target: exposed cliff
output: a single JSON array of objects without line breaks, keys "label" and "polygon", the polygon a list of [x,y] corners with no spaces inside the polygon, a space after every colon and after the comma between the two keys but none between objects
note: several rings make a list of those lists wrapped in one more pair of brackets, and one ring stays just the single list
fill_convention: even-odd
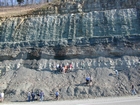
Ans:
[{"label": "exposed cliff", "polygon": [[[62,93],[61,98],[64,99],[85,98],[100,96],[118,96],[130,94],[130,88],[131,82],[139,86],[140,72],[139,72],[140,38],[140,0],[73,0],[64,2],[51,3],[49,4],[34,10],[29,11],[21,15],[14,14],[10,17],[0,17],[0,43],[1,77],[0,81],[1,85],[0,89],[5,91],[7,100],[24,100],[25,93],[29,90],[34,89],[35,91],[42,90],[47,94],[46,100],[51,99],[51,93],[57,89]],[[67,63],[72,62],[74,66],[73,72],[65,74],[59,74],[54,71],[57,63]],[[94,79],[95,84],[91,87],[86,87],[83,84],[86,75],[90,74]],[[120,74],[119,78],[114,77],[114,71],[115,69],[119,70]],[[137,90],[138,94],[140,90],[138,86]]]},{"label": "exposed cliff", "polygon": [[[43,9],[36,10],[25,16],[15,17],[1,18],[0,27],[0,47],[2,51],[7,50],[11,52],[8,54],[2,53],[1,57],[5,56],[9,56],[10,59],[19,57],[20,53],[31,53],[33,49],[39,51],[40,58],[44,52],[52,58],[56,56],[83,55],[88,56],[92,54],[92,57],[100,56],[100,51],[102,56],[105,51],[107,56],[113,53],[120,55],[125,55],[130,52],[126,52],[126,49],[130,49],[131,55],[139,55],[139,50],[137,47],[139,46],[140,24],[140,13],[139,4],[140,4],[139,0],[123,0],[125,1],[117,0],[112,2],[109,0],[100,1],[98,0],[92,1],[94,0],[82,0],[78,2],[67,2],[61,3],[57,5],[52,3],[49,9],[48,5],[42,7]],[[97,50],[94,46],[100,42],[100,46],[103,46],[102,50]],[[85,49],[80,46],[90,46],[90,49]],[[88,50],[90,54],[84,52]],[[20,51],[15,52],[15,49]],[[120,48],[115,48],[118,46]],[[27,57],[24,56],[26,60]],[[57,11],[57,14],[54,13]],[[116,46],[112,46],[115,44]],[[107,48],[110,47],[112,48]]]},{"label": "exposed cliff", "polygon": [[[27,99],[27,92],[32,90],[36,93],[41,90],[45,93],[45,97],[44,100],[46,101],[50,100],[54,100],[56,91],[57,89],[60,93],[60,100],[73,99],[80,99],[100,97],[119,96],[130,95],[131,93],[131,85],[134,84],[137,93],[139,93],[140,91],[140,82],[139,84],[140,76],[140,68],[139,57],[131,56],[125,56],[121,58],[108,58],[102,57],[91,59],[83,59],[61,60],[63,61],[51,59],[50,60],[42,59],[37,61],[35,60],[15,60],[5,61],[1,62],[1,67],[0,67],[2,71],[0,82],[0,89],[5,91],[5,100],[10,101],[26,101]],[[73,70],[67,73],[59,73],[56,69],[56,64],[61,63],[67,64],[68,62],[72,62],[73,66]],[[89,86],[88,87],[85,83],[85,78],[90,74],[93,81],[93,85]],[[114,70],[118,69],[119,74],[117,77]]]}]

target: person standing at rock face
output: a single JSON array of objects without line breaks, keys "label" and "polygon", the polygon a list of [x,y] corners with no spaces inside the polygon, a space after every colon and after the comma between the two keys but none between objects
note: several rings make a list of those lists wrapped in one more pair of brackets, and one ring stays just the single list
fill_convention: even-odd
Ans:
[{"label": "person standing at rock face", "polygon": [[55,94],[56,96],[56,100],[58,100],[59,92],[57,90]]},{"label": "person standing at rock face", "polygon": [[40,101],[43,101],[44,99],[44,94],[42,90],[40,93]]},{"label": "person standing at rock face", "polygon": [[32,101],[34,101],[35,97],[35,93],[32,91],[31,95],[32,97]]},{"label": "person standing at rock face", "polygon": [[132,83],[132,91],[131,89],[132,95],[136,95],[136,93],[134,85]]},{"label": "person standing at rock face", "polygon": [[115,70],[116,76],[118,76],[118,70]]},{"label": "person standing at rock face", "polygon": [[0,95],[1,102],[5,101],[4,100],[4,93],[3,91]]},{"label": "person standing at rock face", "polygon": [[59,68],[60,65],[58,63],[56,66],[56,70],[59,71],[60,71]]},{"label": "person standing at rock face", "polygon": [[27,97],[28,95],[28,102],[32,101],[31,100],[31,94],[29,90]]},{"label": "person standing at rock face", "polygon": [[72,63],[69,64],[70,71],[71,71],[73,67]]}]

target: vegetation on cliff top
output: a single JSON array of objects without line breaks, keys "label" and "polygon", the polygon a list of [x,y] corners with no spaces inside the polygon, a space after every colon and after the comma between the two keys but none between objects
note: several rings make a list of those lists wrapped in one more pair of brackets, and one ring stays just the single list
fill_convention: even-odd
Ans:
[{"label": "vegetation on cliff top", "polygon": [[[53,0],[53,1],[48,3],[48,2],[41,4],[36,5],[36,4],[25,5],[23,6],[24,5],[19,6],[21,5],[12,7],[8,6],[10,7],[0,7],[0,17],[7,17],[20,16],[34,14],[36,12],[43,11],[47,9],[54,8],[54,6],[59,5],[60,5],[60,0]],[[21,1],[18,1],[19,5],[20,4],[24,1],[19,0]]]}]

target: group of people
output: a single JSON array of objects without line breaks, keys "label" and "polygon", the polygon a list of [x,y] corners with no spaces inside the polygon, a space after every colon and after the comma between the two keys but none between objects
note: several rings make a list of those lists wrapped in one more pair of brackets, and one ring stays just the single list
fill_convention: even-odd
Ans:
[{"label": "group of people", "polygon": [[56,66],[56,70],[62,73],[67,73],[67,72],[72,70],[73,66],[72,67],[72,63],[67,63],[66,65],[64,64],[57,64]]},{"label": "group of people", "polygon": [[[42,90],[41,92],[36,94],[36,93],[32,91],[32,92],[29,91],[27,95],[28,96],[28,100],[29,102],[32,101],[38,100],[43,101],[44,99],[44,92]],[[36,96],[36,100],[35,98]]]},{"label": "group of people", "polygon": [[[43,101],[44,100],[44,96],[45,96],[43,91],[38,92],[36,93],[32,91],[32,92],[29,91],[27,95],[28,99],[28,102],[38,100]],[[68,69],[71,70],[72,70],[73,66],[72,67],[72,63],[70,63],[66,65],[62,64],[63,65],[57,64],[56,68],[58,71],[66,73]],[[91,86],[93,82],[91,76],[92,75],[89,75],[85,78],[86,84],[87,85]],[[132,83],[131,91],[132,95],[136,95],[137,94],[133,84]],[[0,101],[3,102],[4,98],[4,92],[1,92],[0,95]],[[55,98],[57,101],[59,97],[59,93],[57,90],[55,94]],[[118,75],[118,70],[115,70],[115,73],[117,77]]]},{"label": "group of people", "polygon": [[[44,96],[45,96],[43,91],[42,91],[39,93],[40,92],[36,93],[32,91],[32,92],[29,91],[27,95],[28,99],[28,102],[38,100],[43,101],[44,100]],[[55,96],[56,100],[58,100],[59,94],[58,90],[57,92],[56,90]],[[35,97],[36,97],[36,98],[35,99]]]}]

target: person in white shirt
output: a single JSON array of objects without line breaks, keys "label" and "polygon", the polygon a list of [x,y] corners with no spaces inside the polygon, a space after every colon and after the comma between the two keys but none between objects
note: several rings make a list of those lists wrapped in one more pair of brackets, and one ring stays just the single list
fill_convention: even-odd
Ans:
[{"label": "person in white shirt", "polygon": [[118,70],[115,70],[116,76],[118,76]]},{"label": "person in white shirt", "polygon": [[1,102],[3,102],[4,98],[4,94],[3,91],[0,95]]},{"label": "person in white shirt", "polygon": [[28,102],[30,102],[31,98],[31,92],[29,91],[27,95],[28,97]]}]

